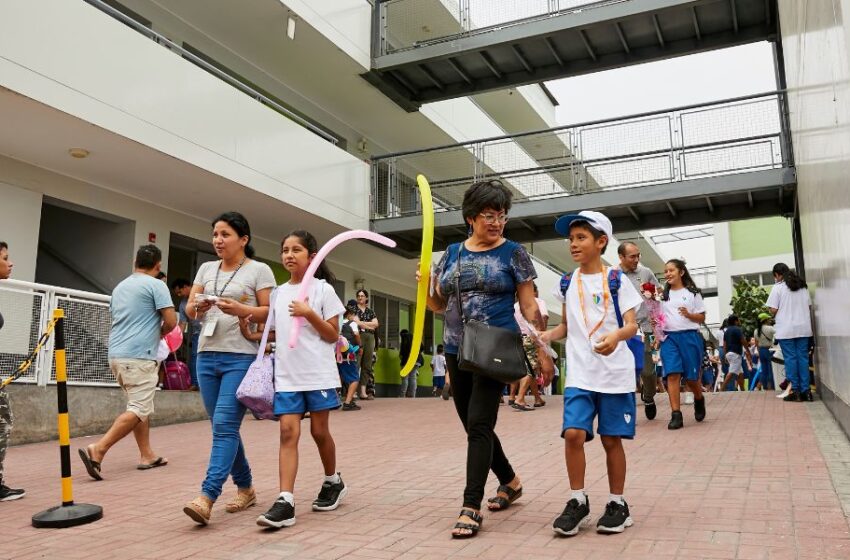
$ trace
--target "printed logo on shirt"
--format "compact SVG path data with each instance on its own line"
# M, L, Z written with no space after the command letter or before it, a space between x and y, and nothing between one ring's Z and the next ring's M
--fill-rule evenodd
M592 300L595 305L599 305L602 301L602 294L600 293L593 293L592 296Z
M630 414L626 413L625 415L624 413L624 419L627 425L631 423L632 416Z

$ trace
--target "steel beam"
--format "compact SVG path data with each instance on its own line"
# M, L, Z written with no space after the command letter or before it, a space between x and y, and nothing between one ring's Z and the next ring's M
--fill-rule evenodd
M511 47L516 56L525 69L530 73L533 73L533 69L523 54L521 50L518 45L514 44Z
M659 41L659 44L662 49L665 47L665 42L660 26L657 16L657 14L652 14L652 19L655 29L657 37Z
M617 32L619 38L627 54L631 54L631 50L622 30L619 22L614 22L614 26Z
M459 63L455 60L450 58L451 59L447 59L448 62L461 78L465 80L468 84L472 85L473 82L466 72L462 68Z
M547 36L544 41L558 64L558 65L563 67L565 65L563 60L556 48L551 38Z
M584 30L579 30L579 34L586 49L593 61L597 61L597 56L595 52L589 42Z

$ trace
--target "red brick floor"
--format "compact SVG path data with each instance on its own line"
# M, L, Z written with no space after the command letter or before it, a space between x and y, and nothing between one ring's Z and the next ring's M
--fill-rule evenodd
M277 495L277 425L246 419L242 432L254 471L260 505L240 514L226 514L220 504L209 527L197 527L181 512L182 504L196 495L206 466L210 436L206 422L155 428L152 435L155 448L170 459L169 466L148 471L135 471L136 451L132 438L119 443L105 460L103 482L89 481L75 451L89 439L72 440L75 500L103 505L105 518L93 524L66 530L32 529L30 515L59 503L58 452L55 442L11 448L7 458L7 482L27 488L26 499L0 504L4 535L0 558L90 558L146 559L397 558L416 560L453 557L500 558L760 558L850 558L850 529L818 445L809 411L822 404L783 403L767 393L710 395L706 422L695 424L690 406L685 407L686 429L671 433L666 428L670 408L661 404L658 419L648 423L639 407L638 439L626 444L629 469L626 492L635 524L622 535L602 536L589 529L570 539L556 538L550 524L563 507L568 493L560 431L560 399L551 396L547 407L523 414L503 406L497 430L516 469L524 481L524 497L506 512L487 514L483 529L476 539L459 541L448 536L459 507L464 477L465 442L451 403L435 399L387 399L364 403L362 412L333 413L332 428L338 447L339 468L351 492L336 512L313 513L309 505L319 488L322 472L310 435L302 439L301 466L296 491L297 525L275 533L256 527L254 519L270 505ZM597 439L588 445L588 487L594 518L600 514L608 492L603 451ZM491 478L488 496L497 483ZM224 499L234 491L229 484Z

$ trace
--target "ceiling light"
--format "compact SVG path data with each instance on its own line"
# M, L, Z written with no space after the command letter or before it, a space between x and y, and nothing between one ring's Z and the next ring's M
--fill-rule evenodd
M72 148L68 150L68 154L72 157L78 159L84 159L90 155L90 151L83 148Z
M290 14L288 18L287 25L287 36L290 40L294 40L295 34L296 23L297 17L291 14Z

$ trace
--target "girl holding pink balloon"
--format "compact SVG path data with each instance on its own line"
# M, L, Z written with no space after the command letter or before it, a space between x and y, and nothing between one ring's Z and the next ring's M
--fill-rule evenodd
M336 448L329 427L330 411L341 406L336 389L340 386L334 347L339 337L339 315L346 310L330 283L334 278L318 254L317 240L309 232L297 230L284 237L281 248L282 264L291 275L290 281L277 288L274 313L274 329L278 342L275 349L274 413L279 416L280 432L279 474L280 480L280 495L268 511L257 518L258 526L275 528L289 527L295 524L294 497L293 492L298 466L298 444L301 432L301 418L309 411L311 434L317 446L324 470L324 478L318 495L311 505L314 511L336 510L348 490L336 469Z

